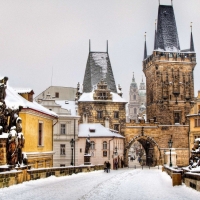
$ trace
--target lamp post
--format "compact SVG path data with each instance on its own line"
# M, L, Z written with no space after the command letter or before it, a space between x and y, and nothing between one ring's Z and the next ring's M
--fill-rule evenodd
M170 165L168 166L172 167L171 154L171 150L173 143L172 138L172 134L171 137L169 141L168 140L168 145L170 149Z
M117 147L115 147L114 153L117 157L118 154L117 149Z
M73 167L73 151L75 140L72 138L70 141L71 149L72 153L71 160L71 164Z

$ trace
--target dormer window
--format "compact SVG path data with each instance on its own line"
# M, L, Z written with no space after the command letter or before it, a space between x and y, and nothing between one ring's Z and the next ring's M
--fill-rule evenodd
M90 133L91 132L95 132L95 129L93 128L89 128Z

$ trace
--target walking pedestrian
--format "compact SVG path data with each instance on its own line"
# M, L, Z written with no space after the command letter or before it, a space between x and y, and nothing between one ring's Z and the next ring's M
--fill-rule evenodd
M109 160L106 164L107 169L107 173L110 172L110 165Z
M117 171L118 167L118 161L116 159L114 165L115 163L115 168Z

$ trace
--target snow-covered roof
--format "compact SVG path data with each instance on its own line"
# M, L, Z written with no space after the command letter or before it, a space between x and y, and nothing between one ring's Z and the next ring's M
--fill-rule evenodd
M18 109L20 105L21 106L24 108L29 108L52 116L57 117L57 114L55 112L51 111L46 108L42 106L36 102L35 101L31 102L27 100L21 96L12 88L8 86L7 87L6 92L6 96L5 100L7 107L9 107L13 109Z
M71 115L74 116L78 115L77 114L76 109L77 111L77 104L76 106L75 101L61 100L57 100L55 101L56 103L57 104L61 106L61 108L66 109L70 111L71 111Z
M100 124L98 123L95 123L91 124L80 124L79 127L79 133L78 137L88 137L88 135L93 138L94 137L109 137L124 138L122 135L115 133L111 131L107 128L106 128Z
M23 93L31 93L29 92L34 91L30 88L13 88L14 90L15 91L20 94Z
M78 101L81 102L88 102L95 101L93 102L97 101L101 101L110 102L108 101L115 102L119 102L126 103L128 102L116 93L111 92L112 96L112 100L94 100L93 97L94 92L89 92L91 93L83 93Z

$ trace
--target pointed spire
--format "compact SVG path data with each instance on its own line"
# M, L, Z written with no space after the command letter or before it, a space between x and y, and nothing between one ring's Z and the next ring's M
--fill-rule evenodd
M144 36L145 36L144 50L144 61L147 57L147 52L146 39L146 31Z
M134 71L133 74L132 82L135 82Z
M192 31L192 21L190 27L191 27L191 31L190 44L190 51L195 51L194 48L193 36Z
M107 41L107 54L108 52L108 39Z
M169 5L159 5L157 21L157 45L156 43L157 49L161 49L165 51L177 52L180 51L180 47L178 34L175 17L173 6Z
M157 19L155 19L155 31L154 44L154 50L158 49L157 48L157 32L156 27L157 23Z
M89 52L91 52L91 47L90 38L89 41Z
M171 0L171 4L173 7L173 0Z
M160 4L160 0L158 0L159 6Z

